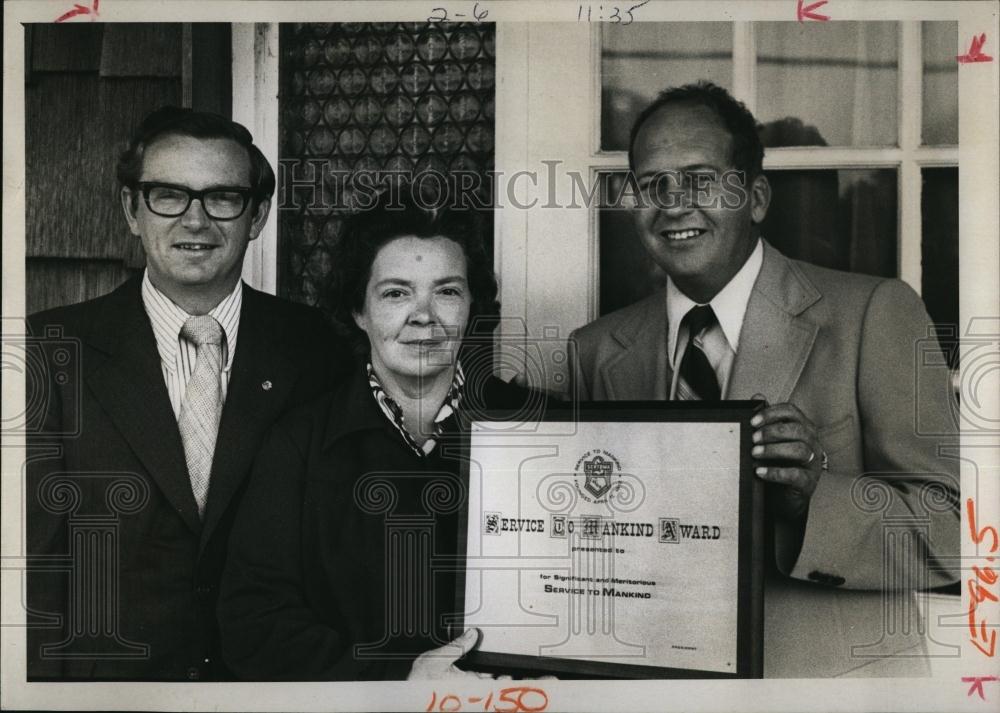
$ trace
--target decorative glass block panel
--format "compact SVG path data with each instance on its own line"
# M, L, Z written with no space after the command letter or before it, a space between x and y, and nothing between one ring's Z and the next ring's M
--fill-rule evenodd
M394 127L401 127L407 124L412 119L415 109L413 101L405 96L397 95L385 103L384 113L386 120Z
M958 63L955 56L960 53L958 47L958 22L937 22L922 22L923 85L922 118L922 140L924 145L958 145Z
M303 65L307 67L315 65L321 54L321 48L320 43L314 40L308 40L302 47L302 57Z
M333 67L338 67L346 63L351 54L351 44L345 37L340 37L324 43L323 52L327 63Z
M494 135L491 129L480 124L471 127L466 137L467 142L471 149L478 153L491 153L494 147L493 141Z
M606 151L627 150L630 130L637 114L664 89L704 79L729 89L732 84L732 24L723 22L638 22L625 26L610 24L601 26L601 128L600 149Z
M402 33L394 33L385 45L385 49L386 57L392 62L396 64L402 64L406 62L413 56L415 49L415 44L413 40L409 35Z
M393 67L383 66L375 69L371 72L370 78L372 90L378 94L389 94L393 92L399 83L399 77Z
M772 186L772 202L761 233L775 247L787 256L831 268L884 276L897 276L897 177L894 170L859 170L771 171L767 174ZM600 279L599 312L603 315L642 299L664 285L665 276L649 257L638 238L627 198L629 191L623 184L625 173L600 173L601 206L598 218Z
M434 71L433 76L433 82L438 91L445 93L453 93L460 87L463 81L464 75L462 68L458 65L454 63L444 63L439 65Z
M408 155L417 157L422 155L428 150L430 142L430 134L426 129L420 126L410 126L403 130L400 143L402 150Z
M373 125L382 117L382 103L372 96L367 96L360 99L354 104L353 115L355 121L362 125L368 126Z
M426 62L431 63L440 61L445 55L448 50L448 43L443 34L435 31L422 33L417 43L417 51L421 59Z
M341 154L347 156L358 155L366 148L366 136L360 129L351 127L341 132L339 137L338 146Z
M300 108L300 121L298 125L307 127L316 124L322 115L322 109L316 102L303 102L299 104Z
M482 47L482 42L479 37L478 33L471 31L460 31L453 34L449 45L452 56L459 60L472 60L478 56Z
M859 146L891 146L897 144L898 22L856 22L844 21L824 23L756 22L758 63L758 90L756 118L766 126L773 122L800 123L804 143L798 145Z
M382 126L375 129L370 136L370 145L373 153L379 156L384 156L390 154L396 147L398 143L398 138L396 133L392 128Z
M351 95L356 95L364 89L368 83L368 78L363 70L356 67L352 67L342 71L339 76L337 91L342 94ZM319 95L318 91L313 93Z
M382 44L372 35L364 35L356 40L352 48L352 53L357 62L362 65L370 65L378 60L382 52Z
M452 153L461 148L464 138L462 133L454 124L446 124L441 126L435 131L433 139L433 145L438 154L447 154Z
M431 82L431 72L425 65L419 64L409 64L400 75L402 85L408 94L412 96L420 94L424 92Z
M358 172L415 174L433 170L445 176L457 171L479 173L478 203L491 203L489 174L493 168L495 91L494 28L491 24L362 23L286 24L281 25L280 100L279 244L279 294L328 309L326 281L330 268L330 248L340 236L352 199L351 175Z
M493 88L495 80L495 69L492 61L478 61L471 65L467 74L469 86L474 90L487 91Z
M471 93L464 93L455 97L451 105L450 110L451 116L454 121L462 123L471 122L478 118L480 111L481 103L475 94Z
M336 82L335 75L328 68L323 68L313 72L309 76L308 84L310 92L315 96L324 96L330 93Z
M324 127L318 127L310 136L308 144L310 152L314 154L327 154L333 149L335 142L333 133L328 129Z
M325 120L329 126L334 128L346 125L350 118L352 113L352 107L350 102L345 99L335 98L327 102L323 112ZM315 105L312 101L307 103Z
M420 121L426 125L436 126L447 116L449 109L449 104L440 95L434 94L430 94L422 97L416 102L416 113Z

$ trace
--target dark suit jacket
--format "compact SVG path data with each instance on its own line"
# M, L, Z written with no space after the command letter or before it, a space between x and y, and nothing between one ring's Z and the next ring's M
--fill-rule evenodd
M375 402L362 369L330 396L296 411L277 424L259 453L234 531L219 604L225 660L240 677L253 680L346 680L405 679L415 656L451 640L441 615L454 611L455 581L455 565L457 518L468 492L460 469L467 438L460 432L448 432L429 457L419 457L409 448ZM487 407L521 410L530 420L531 404L541 409L544 403L537 393L491 378L468 380L461 408L465 414Z
M835 271L788 259L766 243L763 264L749 300L727 395L731 399L748 399L759 393L771 403L791 401L815 423L830 465L812 496L804 535L775 528L775 562L781 573L771 573L765 593L765 675L771 677L861 675L920 671L921 642L911 590L952 583L958 578L959 529L956 403L938 342L928 335L929 319L919 297L901 281ZM666 399L672 376L666 357L667 315L662 292L578 329L571 337L576 392L584 400Z
M199 520L175 416L171 408L152 329L141 302L141 279L133 279L102 298L33 315L30 321L33 334L42 340L48 379L29 379L29 402L41 405L44 419L30 439L26 490L29 573L29 678L199 680L229 677L220 657L215 605L231 525L253 457L266 431L286 409L332 387L349 358L318 311L244 287L239 334L217 442L204 521Z

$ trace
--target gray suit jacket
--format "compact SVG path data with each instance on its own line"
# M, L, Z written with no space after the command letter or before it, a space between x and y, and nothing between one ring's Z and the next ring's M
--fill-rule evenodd
M940 347L928 331L929 319L920 298L901 281L828 270L787 258L766 243L763 264L749 300L726 399L747 399L761 393L769 403L793 402L816 424L830 464L812 497L804 536L774 526L775 558L765 588L765 677L902 674L924 672L922 631L911 590L942 585L957 581L959 544L957 407ZM666 358L667 316L663 292L594 321L570 335L573 387L581 400L667 399L672 376Z

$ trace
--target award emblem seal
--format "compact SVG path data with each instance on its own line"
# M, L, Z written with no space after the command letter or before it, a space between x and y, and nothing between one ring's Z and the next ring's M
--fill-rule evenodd
M581 498L588 502L595 503L603 503L607 502L611 494L621 486L621 465L616 456L604 449L593 449L583 454L576 463L574 475L574 485Z

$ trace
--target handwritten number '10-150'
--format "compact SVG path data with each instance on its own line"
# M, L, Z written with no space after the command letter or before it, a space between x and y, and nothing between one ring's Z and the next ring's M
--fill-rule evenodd
M483 713L540 713L546 709L549 701L547 695L543 690L538 688L521 686L502 689L495 698L492 692L485 698L478 696L468 696L465 702L471 705L481 705ZM431 699L426 708L426 712L449 713L459 713L463 708L463 701L457 694L447 694L439 700L437 691L433 691Z

